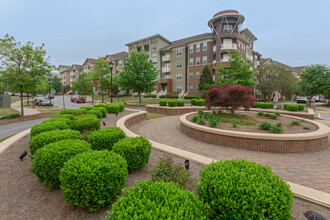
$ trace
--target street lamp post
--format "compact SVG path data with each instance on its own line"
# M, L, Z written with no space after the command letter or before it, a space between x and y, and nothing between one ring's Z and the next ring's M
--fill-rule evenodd
M49 93L50 105L52 105L51 100L51 88L50 90L51 80L52 80L50 76L48 79L49 87Z
M111 60L109 63L110 68L111 80L111 92L110 90L111 94L111 103L113 103L113 98L112 83L112 72L114 65L114 64Z

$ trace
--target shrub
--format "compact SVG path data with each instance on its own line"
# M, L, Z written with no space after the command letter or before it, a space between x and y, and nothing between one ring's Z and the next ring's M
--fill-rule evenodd
M200 183L197 185L196 190L201 199L210 206L211 210L210 219L292 219L290 212L293 200L293 195L288 184L278 176L274 174L269 166L264 166L242 159L235 159L233 160L221 161L213 163L206 167L200 172L199 179Z
M169 97L171 98L176 98L176 99L180 96L178 94L174 94Z
M204 99L199 99L201 100L197 100L196 103L197 106L203 106L204 104Z
M268 122L261 122L259 126L260 129L265 130L270 130L270 128L272 125Z
M167 101L165 100L159 100L159 105L162 106L166 106L167 105Z
M191 103L192 105L196 105L197 99L191 99Z
M298 108L299 111L304 110L305 106L302 104L297 104Z
M37 150L41 148L50 143L56 142L61 140L72 139L81 139L81 134L77 131L75 131L67 129L68 130L55 130L43 132L36 136L31 139L29 143L29 148L31 155L34 155Z
M61 111L60 114L70 114L76 116L86 114L87 110L85 109L65 109Z
M92 132L88 138L88 142L91 143L93 151L94 150L112 150L113 145L120 140L125 138L127 136L126 135L120 128L116 127L111 127L99 130Z
M123 139L118 141L118 142L113 145L113 152L114 152L122 156L126 159L128 165L128 169L129 173L130 173L140 168L145 166L148 163L151 151L151 145L149 141L145 138L143 137L131 137L129 138Z
M193 122L197 122L199 120L200 116L198 115L197 115L193 117L192 120Z
M198 110L198 114L201 116L205 115L204 114L203 110L199 109L201 110Z
M200 125L204 125L205 123L205 121L201 118L199 118L198 122Z
M14 113L16 114L11 114L6 116L2 116L0 117L1 121L3 119L9 119L21 117L20 113Z
M136 187L131 187L123 190L124 194L123 196L119 198L117 202L113 204L111 212L107 212L108 216L106 216L106 220L115 219L132 219L134 215L134 219L206 219L203 203L195 197L194 193L184 189L177 184L172 182L153 182L150 180L146 180L142 182L138 181L135 182Z
M261 103L263 102L259 103L260 108L266 109L267 107L268 109L268 103Z
M283 107L286 111L288 105L291 105L289 104L284 104Z
M115 114L119 113L120 108L119 105L118 105L114 103L110 103L106 105L107 112L110 113Z
M174 100L169 100L168 102L168 106L173 107L177 106L176 105L176 101Z
M97 110L101 112L102 114L102 116L103 118L107 116L107 111L105 107L93 107L92 110ZM85 114L88 114L89 110L88 112Z
M264 112L260 111L258 113L259 116L263 116L264 114Z
M299 121L292 121L292 123L290 124L295 125L300 125L302 123Z
M84 115L80 115L75 117L73 121L80 120L78 119L92 118L97 118L97 115L93 114L86 114Z
M283 124L280 122L275 125L277 127L283 127Z
M90 110L85 114L93 114L97 116L98 118L102 118L103 115L101 111L97 110L92 109L94 110Z
M271 114L269 113L265 113L264 116L269 117L271 117Z
M272 113L278 116L278 117L282 114L279 112L274 112L276 113Z
M31 129L30 136L31 138L43 132L47 131L56 130L61 130L68 129L71 127L66 123L68 122L60 121L50 121L52 122L38 124L33 126Z
M190 95L186 95L188 96L184 96L184 99L198 99L198 96Z
M275 133L283 133L283 128L281 127L277 127L276 125L272 125L270 128L270 132Z
M233 128L237 128L238 125L237 122L233 121L235 122L232 122L232 124Z
M71 114L60 114L58 115L52 116L51 119L60 118L64 118L68 119L73 120L75 116Z
M72 122L72 120L68 118L55 118L51 117L51 118L40 123L43 124L49 124L55 122L63 122L70 126Z
M31 171L39 177L39 181L49 188L58 187L60 186L59 177L60 170L63 166L65 162L66 162L72 157L83 152L91 150L91 145L86 142L82 140L78 140L68 139L69 140L64 140L52 143L49 144L40 149L34 154Z
M119 112L120 112L124 111L125 107L125 103L123 102L119 102L115 103L119 106Z
M160 95L159 98L165 98L165 95Z
M157 98L157 95L153 94L155 95L151 95L152 98Z
M144 98L147 98L152 96L148 94L147 95L143 95Z
M92 109L93 107L91 106L84 106L80 107L80 109L84 109L88 111ZM98 105L94 105L94 107L97 106L100 106ZM102 106L104 106L103 104Z
M217 127L219 123L219 118L217 117L210 117L209 119L210 127Z
M177 106L184 106L185 104L185 102L183 100L179 99L177 100L176 101Z
M109 205L121 192L126 182L128 173L126 160L121 156L109 151L104 150L102 151L95 151L85 152L70 159L63 167L60 172L59 178L61 183L61 187L64 199L69 204L73 204L83 208L87 208L91 211L96 211Z
M106 104L97 104L92 107L97 107L98 108L99 107L106 108L105 105ZM87 109L90 110L92 109Z
M258 108L260 103L256 102L254 102L254 108Z
M268 103L268 108L274 108L274 104L272 103Z
M273 119L277 119L278 118L277 114L270 114L270 118Z
M286 109L286 110L291 111L298 111L298 106L294 104L290 105L288 105Z
M90 131L96 130L100 129L100 119L98 118L88 117L84 117L86 118L81 118L73 121L72 125L71 126L73 130L78 130L76 131L84 132L85 130Z
M209 119L210 115L210 114L206 112L203 114L204 118L205 119Z

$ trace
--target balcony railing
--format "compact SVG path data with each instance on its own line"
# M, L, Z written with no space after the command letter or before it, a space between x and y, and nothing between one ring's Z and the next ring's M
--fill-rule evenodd
M216 45L214 45L213 48L213 52L216 52Z
M213 60L213 63L216 63L216 60Z
M229 59L220 59L220 62L229 62L231 60Z
M221 50L232 49L238 50L237 49L237 44L221 44Z
M155 62L153 63L157 62L157 57L153 57L151 58L152 62Z
M162 72L165 73L170 72L170 67L162 67Z
M170 61L170 55L164 55L166 56L162 56L162 61Z

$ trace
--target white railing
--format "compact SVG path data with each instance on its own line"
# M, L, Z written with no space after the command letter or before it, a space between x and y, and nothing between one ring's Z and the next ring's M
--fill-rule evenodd
M216 45L214 45L213 48L213 52L216 52Z
M233 49L237 50L237 44L233 43L235 44L221 44L221 50L228 49Z
M213 60L213 63L216 63L216 60Z
M162 57L162 61L170 61L170 55L165 55L163 56Z
M220 62L229 62L231 60L229 59L220 59Z
M170 67L166 66L168 67L162 67L162 71L163 73L170 72Z
M167 90L162 90L158 93L157 94L157 98L161 97L159 96L162 95L166 95L167 94Z
M153 57L151 58L152 62L157 62L157 57Z
M182 90L178 97L179 99L183 99L185 95L185 90Z

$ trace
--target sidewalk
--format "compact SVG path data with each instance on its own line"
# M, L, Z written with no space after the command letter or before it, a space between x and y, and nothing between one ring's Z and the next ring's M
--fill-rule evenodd
M25 116L30 115L40 114L41 112L37 110L25 107L24 108L24 114ZM12 108L20 112L21 112L21 106L20 101L16 101L18 102L15 102L11 104L11 108Z

